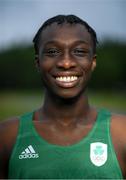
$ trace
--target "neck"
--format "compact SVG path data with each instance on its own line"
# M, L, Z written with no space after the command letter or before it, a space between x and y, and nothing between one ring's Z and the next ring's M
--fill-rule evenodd
M44 103L42 108L41 111L41 117L44 117L41 119L49 120L55 123L58 123L63 125L64 126L68 126L72 124L77 125L75 124L82 122L85 118L85 122L86 124L86 120L89 114L90 108L88 103L88 99L86 95L84 94L80 95L82 96L75 98L77 99L60 99L53 96L45 95Z

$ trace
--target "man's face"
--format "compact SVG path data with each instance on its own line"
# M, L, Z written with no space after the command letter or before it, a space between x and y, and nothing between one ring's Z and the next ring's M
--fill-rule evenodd
M96 57L93 53L93 44L91 36L87 30L83 25L77 24L72 25L65 23L61 25L56 25L58 24L54 23L47 27L42 33L40 41L38 59L37 63L41 76L43 82L46 87L47 92L62 98L73 98L77 96L82 93L85 89L87 85L89 78L90 80L91 73L95 67L96 63Z

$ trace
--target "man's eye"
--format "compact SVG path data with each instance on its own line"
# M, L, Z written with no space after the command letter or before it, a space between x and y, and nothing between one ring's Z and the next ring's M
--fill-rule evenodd
M80 56L84 56L86 52L82 49L74 49L74 52L72 52L76 55Z
M55 56L59 55L60 51L57 49L52 48L52 49L45 50L44 54L45 53L47 56Z

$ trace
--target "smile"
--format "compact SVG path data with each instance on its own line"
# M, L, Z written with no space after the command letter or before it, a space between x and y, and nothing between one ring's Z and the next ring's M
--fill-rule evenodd
M67 76L59 76L55 77L55 81L58 86L62 88L72 88L76 86L79 82L79 77L75 75L69 76L71 75Z
M76 76L59 76L61 77L56 77L56 80L60 82L66 82L67 83L72 82L77 80L79 78Z

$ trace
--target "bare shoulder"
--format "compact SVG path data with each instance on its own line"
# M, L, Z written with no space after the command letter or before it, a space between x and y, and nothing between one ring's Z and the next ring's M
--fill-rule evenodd
M112 114L112 119L113 125L121 127L124 129L126 128L126 115L118 114Z
M14 117L10 118L6 120L0 122L0 134L6 136L6 135L9 136L10 134L14 134L14 133L18 127L19 121L18 117Z
M117 138L119 137L122 142L123 140L126 144L126 115L116 114L112 114L112 121L111 128L113 133L116 139Z
M18 129L19 121L17 117L13 117L13 118L8 119L1 122L0 125L0 142L1 142L0 144L3 145L7 145L9 146L14 140L15 142L15 137L16 139Z
M13 117L15 118L11 118L0 123L0 178L4 179L7 178L8 174L8 167L9 159L11 155L12 150L16 140L18 129L19 121L17 117Z
M126 160L126 115L112 114L111 129L112 140L115 150L117 157L118 160L124 177L126 178L126 168L125 164Z
M122 121L126 120L126 115L124 114L117 114L113 113L112 116L113 119L119 121L121 120Z

